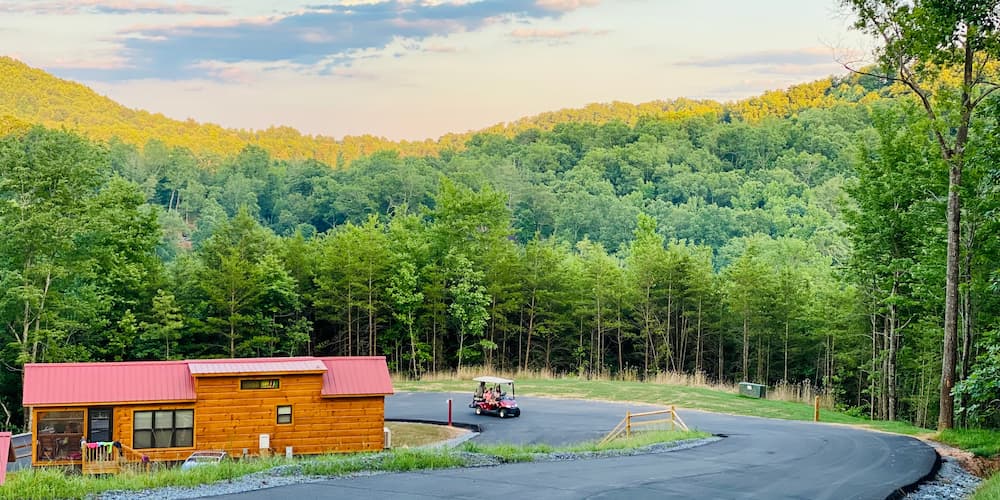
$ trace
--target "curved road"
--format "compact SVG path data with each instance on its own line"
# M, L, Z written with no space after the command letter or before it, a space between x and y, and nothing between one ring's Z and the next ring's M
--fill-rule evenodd
M365 498L429 499L434 498L557 498L856 499L886 499L898 489L918 481L932 470L937 456L930 447L913 438L831 425L715 414L681 409L680 414L691 428L728 436L720 441L691 449L662 453L610 458L516 464L492 467L386 474L308 483L232 495L242 499ZM484 442L542 443L561 444L599 438L628 412L647 411L655 406L518 397L523 416L510 419L474 415L467 406L468 394L400 393L386 400L386 419L446 419L446 398L454 398L455 421L480 424L484 432L475 439Z

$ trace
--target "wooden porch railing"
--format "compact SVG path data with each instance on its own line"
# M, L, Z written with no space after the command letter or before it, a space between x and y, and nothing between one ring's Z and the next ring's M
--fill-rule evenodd
M91 443L81 442L81 470L83 474L118 474L126 464L141 462L141 455L129 447L124 445L115 446L108 443ZM97 446L91 448L92 444Z
M688 431L688 427L677 413L675 406L671 405L670 409L647 412L635 413L627 412L626 417L610 432L606 435L600 443L602 445L624 434L630 438L633 427L647 426L661 424L670 424L670 430L674 430L678 429ZM657 417L662 415L670 415L666 418L659 418L648 420L643 420L649 417Z

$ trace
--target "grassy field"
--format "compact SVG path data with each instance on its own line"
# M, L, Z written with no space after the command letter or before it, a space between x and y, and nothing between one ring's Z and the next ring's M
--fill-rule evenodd
M567 378L529 378L517 379L516 384L517 395L568 398L589 399L669 405L675 405L682 408L733 414L809 421L813 420L813 405L795 402L752 399L741 396L734 390L727 392L710 388L648 382L593 380ZM873 421L830 410L821 410L820 421L853 425L874 429L910 435L931 435L933 431L898 422ZM421 381L393 380L396 391L431 391L472 392L475 383L468 379L462 380L442 378Z

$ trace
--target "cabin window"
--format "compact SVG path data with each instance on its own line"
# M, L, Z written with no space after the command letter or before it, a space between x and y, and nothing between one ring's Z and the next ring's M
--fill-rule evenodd
M286 406L277 406L277 424L292 424L292 406Z
M155 411L135 411L134 416L133 448L137 449L154 448L186 447L193 447L193 431L194 425L193 410L157 410Z
M83 437L84 411L45 411L37 413L37 460L77 460L81 459L80 442Z
M279 379L257 379L253 380L240 380L240 388L244 390L269 389L278 389L280 385Z

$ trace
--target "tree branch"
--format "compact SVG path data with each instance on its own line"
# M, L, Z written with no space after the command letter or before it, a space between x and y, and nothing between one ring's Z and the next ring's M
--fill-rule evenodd
M902 80L893 76L874 73L869 72L856 69L849 66L850 63L840 63L846 70L852 73L864 76L869 76L892 82L902 82Z
M987 97L999 88L1000 88L1000 84L995 83L991 82L981 82L992 86L986 90L978 97L972 102L972 107L975 108Z

